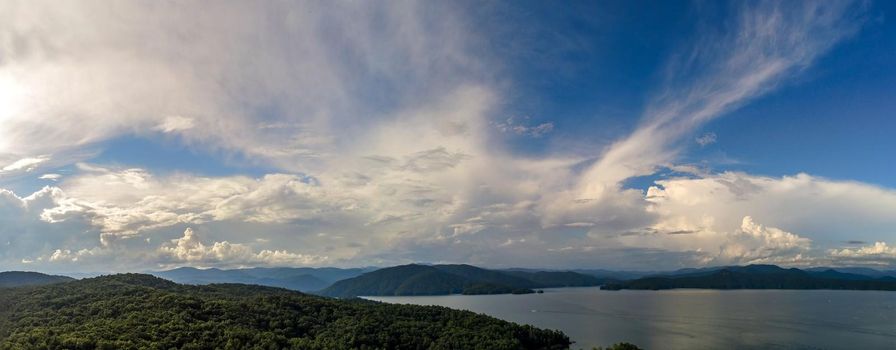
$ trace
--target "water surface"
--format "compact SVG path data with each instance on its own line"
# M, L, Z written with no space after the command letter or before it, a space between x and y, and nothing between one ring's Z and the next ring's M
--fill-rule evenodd
M896 292L860 291L733 290L602 291L597 288L558 288L545 290L545 294L512 295L388 297L371 297L367 299L396 303L444 306L487 314L505 320L564 331L575 342L574 349L608 345L626 340L646 349L896 349Z

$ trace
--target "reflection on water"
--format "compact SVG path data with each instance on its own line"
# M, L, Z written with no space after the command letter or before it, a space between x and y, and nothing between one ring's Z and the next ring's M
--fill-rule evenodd
M723 291L703 290L639 291L602 291L597 288L560 288L545 290L545 294L511 295L404 297L372 297L368 299L386 302L444 306L483 313L506 320L565 331L575 342L574 348L592 348L626 340L647 349L896 349L896 292L860 291L815 291L759 290Z

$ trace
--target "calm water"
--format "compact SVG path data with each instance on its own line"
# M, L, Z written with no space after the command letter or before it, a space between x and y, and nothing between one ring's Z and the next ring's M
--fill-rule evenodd
M505 320L564 331L575 342L574 349L608 345L616 342L627 341L648 349L896 349L896 292L856 291L794 291L772 290L719 291L705 290L637 291L602 291L596 288L545 289L545 294L513 295L409 297L372 297L368 299L386 302L444 306L487 314Z

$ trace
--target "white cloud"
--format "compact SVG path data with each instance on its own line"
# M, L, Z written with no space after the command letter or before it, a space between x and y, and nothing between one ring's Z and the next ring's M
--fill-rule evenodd
M499 131L506 133L513 133L517 135L534 137L537 138L541 137L551 132L554 128L554 124L550 122L543 123L533 126L528 126L516 121L512 116L503 121L494 124Z
M774 261L780 261L786 257L791 257L808 252L811 245L811 240L774 227L767 227L757 223L749 216L745 216L742 221L740 231L721 247L720 252L721 258L738 263L760 263Z
M153 128L154 129L165 133L169 133L177 131L182 131L190 129L195 126L195 121L191 118L179 116L169 116L164 118L164 120L160 124Z
M326 256L307 255L291 253L285 250L262 250L257 252L247 245L227 242L215 242L209 245L204 244L192 228L188 228L183 232L183 237L172 240L158 248L161 264L168 265L215 266L293 266L316 265L328 261Z
M66 197L58 201L58 206L44 211L41 216L46 222L61 222L73 217L85 217L103 232L104 241L111 238L133 236L144 230L171 226L179 223L198 224L213 221L231 220L260 223L286 223L294 220L309 219L328 211L350 210L352 199L342 197L337 193L328 194L308 179L296 175L280 174L270 174L258 179L240 176L216 178L181 176L158 179L142 169L125 169L117 171L103 169L84 176L72 178L65 183L68 189Z
M90 249L82 249L77 251L73 251L68 249L57 249L46 258L42 257L38 258L38 261L47 261L53 263L65 263L67 262L76 263L86 258L90 258L103 253L103 251L98 248L94 248Z
M28 204L35 229L89 222L96 230L81 240L49 240L42 260L31 255L15 257L43 263L56 253L58 261L97 262L115 255L91 250L101 232L106 241L102 248L146 263L167 265L236 266L256 264L309 264L316 257L328 257L328 263L351 265L416 261L460 261L493 265L524 261L537 266L563 266L650 267L651 263L677 266L768 262L792 265L819 264L830 256L835 260L871 263L872 259L847 259L847 253L827 254L833 242L841 241L843 232L862 232L861 239L870 241L886 239L895 223L889 208L896 207L896 195L892 191L858 183L832 181L804 175L776 178L734 173L706 174L702 177L661 180L645 194L609 203L586 201L562 205L553 202L561 197L544 197L538 184L533 190L520 183L509 184L502 174L473 182L478 186L432 182L425 186L418 183L427 173L395 166L382 173L372 172L365 182L343 182L324 177L311 182L298 175L274 174L255 179L244 177L208 178L182 175L157 178L139 169L99 170L67 180L68 192L49 188L27 200L12 197L17 206ZM206 243L191 233L163 245L162 254L136 255L144 241L120 238L166 236L171 228L186 224L203 227L229 238ZM467 161L447 171L470 172ZM258 248L232 241L254 242ZM288 251L303 246L301 254ZM576 247L574 255L563 247ZM476 188L468 192L455 190Z
M614 191L626 178L652 174L658 166L674 163L678 150L677 143L697 127L777 88L789 78L809 67L817 58L858 29L861 22L856 17L856 6L848 2L821 2L784 4L775 2L752 2L742 4L731 32L709 33L698 39L691 50L680 55L682 61L674 61L669 65L666 85L648 105L641 125L630 136L611 145L594 165L583 174L580 185L581 196L585 198L599 198L608 191Z
M831 255L843 257L869 257L867 256L875 257L875 256L896 258L896 247L890 247L884 242L875 242L875 244L870 246L865 246L857 248L846 248L839 250L834 249L830 251Z
M0 17L0 159L25 154L57 154L77 150L123 135L147 136L154 132L177 132L187 144L238 152L293 172L314 167L313 158L339 150L343 142L327 136L337 134L349 140L396 110L443 95L464 84L487 85L490 71L481 67L489 60L474 44L454 3L347 3L335 5L306 2L268 3L223 2L212 6L196 3L160 3L87 1L78 5L39 0L24 2L3 2ZM384 92L400 104L388 108L378 101ZM293 125L299 128L259 128L265 125ZM77 90L70 87L77 80Z
M696 138L695 141L702 147L715 143L717 140L717 135L714 133L708 133L704 134L701 136Z
M49 156L39 156L37 157L33 157L23 158L15 161L7 165L0 169L0 173L7 172L20 171L29 172L35 170L40 164L44 163L50 159Z
M40 176L39 179L44 180L56 181L62 178L62 175L60 174L52 173L48 173Z
M834 262L843 265L875 265L887 267L891 267L896 264L896 247L889 246L886 242L877 241L872 245L853 248L832 249L828 252Z
M0 156L10 160L36 154L53 155L123 135L162 137L158 133L176 133L183 143L239 152L277 170L261 176L214 176L81 164L56 187L22 198L0 191L0 215L13 224L0 227L0 239L14 242L0 259L17 262L108 261L170 265L225 266L315 264L383 264L416 261L449 261L502 265L639 267L767 261L805 261L823 252L845 232L862 232L864 241L883 240L892 226L896 197L890 189L808 176L765 177L732 172L720 174L677 164L678 144L707 121L774 90L856 29L848 7L839 3L749 4L730 33L711 33L687 56L694 59L671 65L666 85L651 101L637 130L596 155L529 158L515 155L488 137L494 130L538 138L554 130L552 122L529 126L514 119L489 124L504 101L489 79L488 55L479 55L458 14L436 3L338 4L293 3L204 5L183 3L90 3L74 6L47 2L0 12L0 88L15 92L0 96ZM630 177L652 174L661 165L687 173L688 177L663 179L645 192L621 186ZM214 233L216 238L204 243L195 232ZM171 235L186 226L195 227L174 240ZM21 257L13 249L24 249L41 253ZM66 88L69 81L87 82L75 90Z

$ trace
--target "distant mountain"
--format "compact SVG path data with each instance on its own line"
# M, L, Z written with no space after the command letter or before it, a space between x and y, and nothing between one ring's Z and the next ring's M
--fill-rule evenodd
M714 270L699 270L689 273L645 277L639 279L604 285L604 289L614 290L623 289L643 289L652 290L682 288L722 289L837 289L860 290L896 290L896 279L888 277L878 278L863 275L840 272L829 269L821 271L805 271L794 268L786 269L772 265L751 265L742 267L736 266L725 267Z
M34 272L10 271L8 272L0 272L0 288L47 285L50 284L72 281L75 280L71 277L50 275Z
M573 269L572 272L593 276L601 279L622 281L623 280L630 280L656 274L660 272L652 271L620 271L600 269Z
M490 270L468 265L426 265L410 264L381 269L352 278L339 281L320 292L324 295L338 297L406 295L487 294L531 293L533 288L541 288L571 286L591 286L600 285L602 281L595 277L572 272L539 271L535 272L514 270L513 271Z
M0 289L0 349L533 349L568 349L571 341L563 333L505 321L468 311L455 310L444 307L388 304L362 300L337 300L276 288L251 285L223 284L208 286L181 285L148 275L125 274L86 279L72 282L25 289L10 288Z
M328 268L258 268L225 270L213 268L209 269L200 269L188 267L184 267L167 271L153 272L153 275L179 283L186 284L200 285L216 283L232 283L251 284L283 288L301 291L315 291L323 289L336 281L357 276L372 270L372 268L356 268L350 269Z
M806 271L813 272L819 272L829 270L840 272L867 276L875 278L890 277L896 278L896 270L884 271L870 268L856 267L816 267L812 268L806 269Z
M593 286L600 285L608 282L618 280L611 278L602 278L585 274L569 271L537 271L533 272L513 271L507 271L506 273L534 282L539 286L534 288L561 287L570 287Z
M580 273L597 277L602 279L619 281L632 280L640 278L655 276L673 276L690 274L705 273L715 271L729 266L715 266L717 267L693 268L685 268L669 271L620 271L600 269L581 269L571 270L574 272Z

